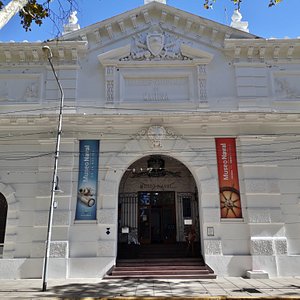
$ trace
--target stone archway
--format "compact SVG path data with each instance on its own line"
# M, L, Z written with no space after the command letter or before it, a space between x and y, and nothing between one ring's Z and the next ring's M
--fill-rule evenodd
M118 257L132 257L145 255L145 249L151 249L152 253L157 250L156 257L163 256L163 251L169 251L168 256L176 256L180 257L191 256L200 256L200 238L198 198L197 186L193 176L187 167L178 160L170 156L154 154L156 155L149 155L139 159L129 166L123 176L120 183L119 190L118 215L119 232L118 239L119 248ZM194 241L189 248L188 237ZM135 253L136 245L139 245L139 253ZM155 248L146 246L147 245L158 245ZM163 248L162 245L169 245Z
M14 190L8 185L7 185L0 183L0 194L2 194L6 201L7 205L6 231L5 232L3 252L3 258L9 259L14 257L16 242L18 220L18 213L15 213L19 210L19 206L17 200L16 202L15 194Z
M2 257L3 253L3 248L5 237L6 227L7 213L8 207L7 202L3 194L1 192L0 194L0 257Z
M119 166L115 169L108 169L100 183L103 188L103 192L101 201L103 209L99 211L99 219L102 219L102 215L110 213L111 220L115 220L116 228L119 228L118 221L118 200L121 181L128 168L136 161L148 155L156 155L156 154L168 156L178 160L190 171L196 183L198 192L198 199L200 226L201 246L203 256L205 256L207 246L206 235L203 224L208 221L204 213L204 207L210 206L212 193L216 193L217 179L211 172L209 164L210 158L207 152L196 150L208 146L214 147L214 140L201 142L200 141L196 149L194 143L177 135L172 128L164 128L163 138L155 136L150 129L158 126L152 126L148 128L143 128L137 133L133 139L127 141L106 163L111 166ZM114 252L117 257L117 243L114 243ZM119 236L116 229L115 234L116 241ZM128 155L133 152L135 155Z

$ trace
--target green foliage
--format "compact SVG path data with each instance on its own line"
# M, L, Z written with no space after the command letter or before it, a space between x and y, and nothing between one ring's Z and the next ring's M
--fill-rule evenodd
M213 4L218 1L216 0L204 0L204 4L203 5L205 9L208 9L213 8ZM283 1L284 0L268 0L269 2L268 6L270 7L275 5ZM229 0L231 1L236 5L239 10L240 8L241 4L243 0Z
M19 15L21 19L21 23L23 27L26 31L30 31L32 22L40 26L42 25L43 19L49 17L49 4L51 0L48 0L42 4L38 4L36 0L29 0L28 2L19 13Z
M57 33L59 33L61 26L65 23L72 12L78 8L77 0L28 0L26 5L19 11L20 21L23 28L27 31L31 31L32 24L37 24L35 25L41 26L43 22L46 18L50 19L53 23L57 30ZM0 10L6 5L12 0L0 0Z
M26 31L30 31L33 22L39 26L41 26L45 18L50 18L54 21L63 20L67 18L75 5L76 8L76 0L63 0L69 5L69 9L65 10L65 6L63 5L61 0L54 0L59 2L60 10L60 15L54 13L51 9L50 5L53 0L45 0L41 1L35 0L28 0L28 3L20 10L19 15L21 19L21 24ZM213 7L213 4L218 0L200 0L205 2L203 4L205 9L209 9ZM269 0L269 7L273 6L283 1L284 0ZM237 9L240 9L241 4L243 0L231 0L237 7ZM0 9L3 8L6 3L7 5L8 0L0 1Z
M269 8L270 7L279 3L283 1L284 0L270 0L269 4Z

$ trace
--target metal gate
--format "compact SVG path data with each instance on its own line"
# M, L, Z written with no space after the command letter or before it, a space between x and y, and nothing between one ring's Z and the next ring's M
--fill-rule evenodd
M138 193L120 193L119 196L119 242L127 243L132 240L133 244L138 242ZM187 192L188 193L176 193L176 205L176 228L177 236L176 238L177 242L185 242L186 231L190 226L186 224L186 220L190 219L195 228L197 237L196 240L199 240L199 221L198 202L195 198L195 194ZM189 209L190 213L186 215L184 202L190 202Z

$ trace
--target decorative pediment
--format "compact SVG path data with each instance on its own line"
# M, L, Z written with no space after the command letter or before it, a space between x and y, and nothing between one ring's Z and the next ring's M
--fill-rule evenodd
M100 62L105 68L106 96L106 100L108 104L136 105L138 103L143 103L143 105L149 105L154 102L165 105L169 103L180 105L186 104L187 105L207 106L206 93L206 65L210 63L213 58L212 54L190 45L184 40L174 33L165 31L158 25L153 25L150 29L132 36L131 43L121 47L99 54L98 58Z
M193 58L186 56L184 56L181 51L181 45L183 42L175 35L163 32L158 26L158 31L156 28L142 34L135 35L132 39L131 50L128 56L121 58L122 61L147 61L178 60L187 60Z
M203 52L199 53L199 50L194 49L186 44L180 37L174 34L165 32L158 26L153 26L149 31L139 34L133 36L131 46L130 53L125 56L120 58L121 61L165 61L188 60L192 60L196 59L207 60L207 64L212 59L212 55Z
M119 41L124 38L131 36L133 32L140 33L154 26L159 26L166 31L171 32L175 32L181 36L196 41L201 41L209 45L222 49L225 39L234 38L240 38L244 39L253 38L257 36L233 28L178 9L170 6L159 3L153 0L152 2L137 8L92 25L78 30L73 31L64 35L58 39L71 41L78 40L88 41L90 49L110 44L114 41ZM153 39L147 47L152 50L152 56L156 51L153 47ZM146 43L144 37L142 37L142 44ZM159 50L159 41L157 41L157 52Z
M123 62L158 62L172 64L172 62L187 61L194 65L201 64L208 64L213 59L213 55L209 53L191 46L186 43L180 38L174 34L164 32L157 26L148 31L140 34L133 35L131 44L97 55L99 60L104 66L111 65L119 65Z

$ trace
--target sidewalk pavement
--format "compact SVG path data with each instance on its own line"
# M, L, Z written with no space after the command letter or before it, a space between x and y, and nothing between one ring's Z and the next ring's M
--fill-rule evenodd
M38 279L6 280L0 280L0 299L41 299L45 300L50 299L112 299L116 300L127 299L159 299L163 298L168 299L174 298L181 299L213 299L217 300L230 299L300 299L300 276L295 277L291 277L264 279L247 279L239 277L221 277L216 279L198 280L145 279L115 279L103 280L95 278L91 279L77 279L55 280L49 280L46 293L41 291L42 284L42 280Z

